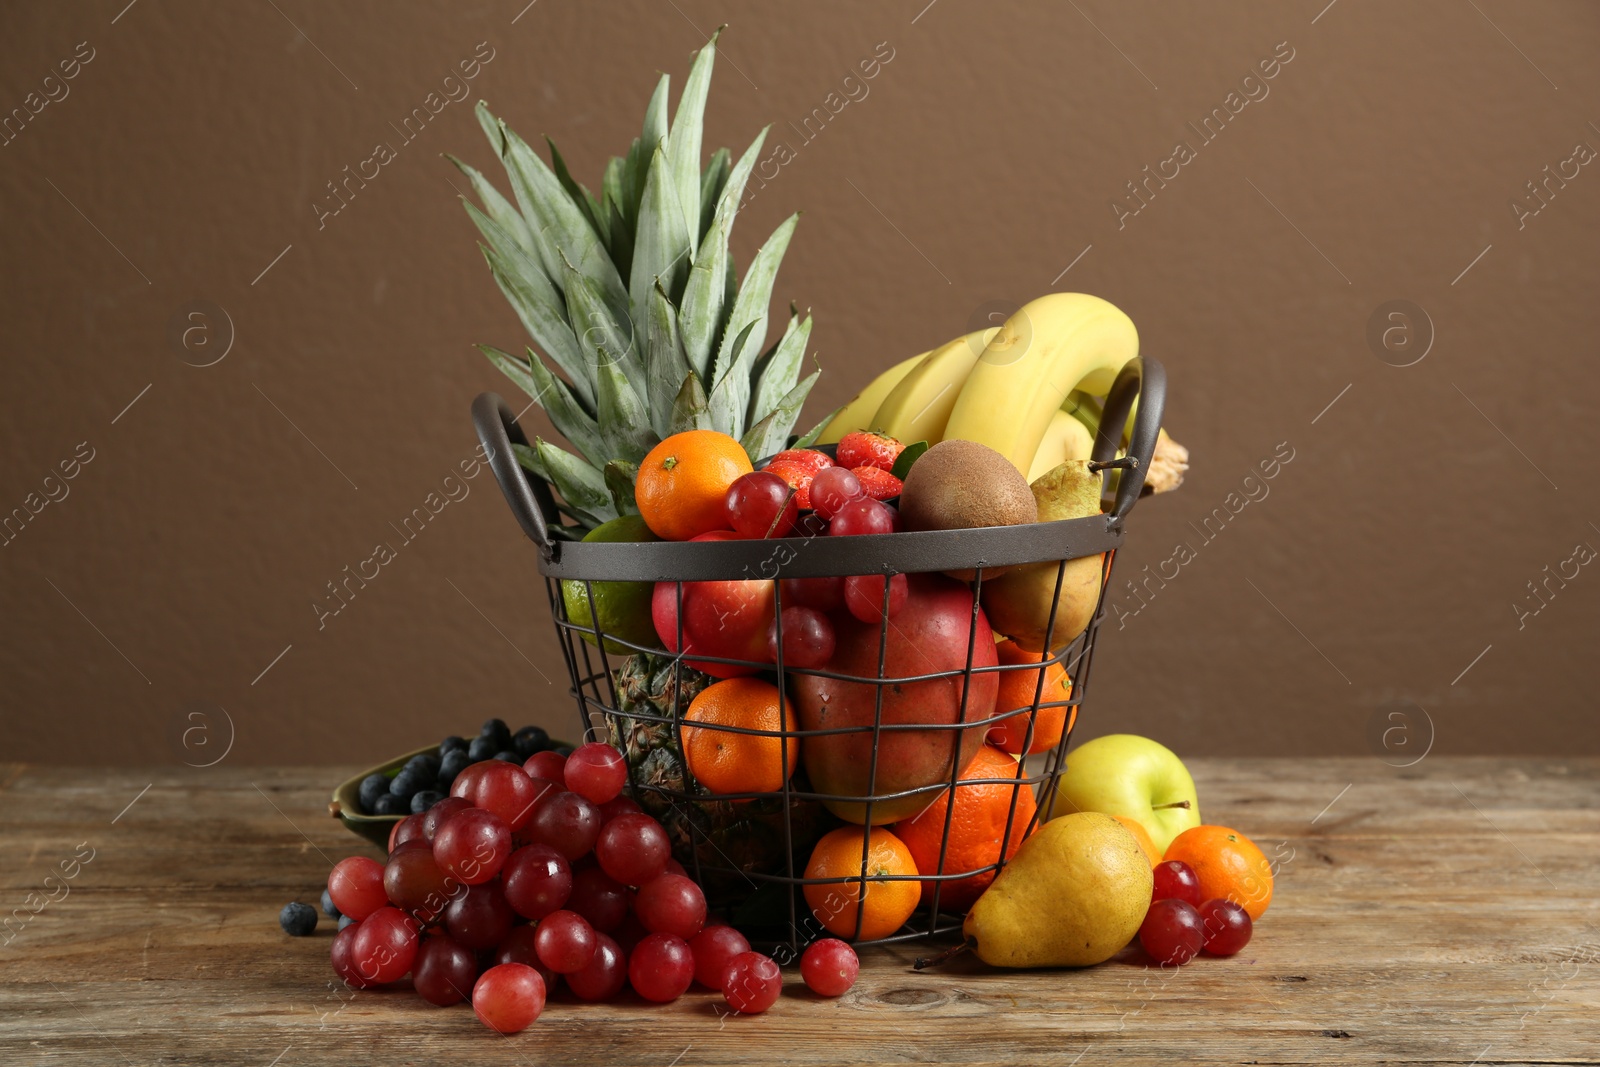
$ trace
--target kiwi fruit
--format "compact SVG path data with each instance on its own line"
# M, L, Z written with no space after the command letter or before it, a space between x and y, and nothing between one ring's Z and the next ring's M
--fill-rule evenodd
M899 501L899 513L903 529L914 531L969 529L1026 524L1038 521L1037 501L1022 473L1003 455L977 442L954 439L935 444L915 462L905 478ZM972 581L974 570L947 571L951 577ZM985 568L985 577L996 576L1009 568Z

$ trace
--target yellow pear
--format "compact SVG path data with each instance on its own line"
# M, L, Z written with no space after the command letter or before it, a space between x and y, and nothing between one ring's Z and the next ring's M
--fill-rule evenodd
M986 578L981 593L982 606L993 629L1011 638L1022 650L1043 652L1048 629L1052 653L1057 652L1081 634L1091 620L1100 600L1103 557L1096 555L1067 561L1058 596L1056 592L1057 562L1036 563L1014 568L991 581ZM1049 522L1100 514L1102 476L1088 469L1086 460L1067 460L1029 484L1038 507L1038 522ZM1053 630L1049 626L1052 606L1056 612Z
M1111 816L1098 813L1076 813L1051 820L1032 834L971 909L962 928L977 955L989 965L1007 967L1091 966L1108 960L1134 938L1148 910L1153 887L1151 863L1134 836Z

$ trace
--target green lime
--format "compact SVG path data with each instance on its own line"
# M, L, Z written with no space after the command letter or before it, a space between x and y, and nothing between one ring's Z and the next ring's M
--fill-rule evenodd
M587 628L596 626L590 604L590 588L598 607L598 627L605 635L648 648L660 648L661 644L654 626L651 608L653 584L645 582L563 580L562 585L563 602L568 620L577 626ZM631 515L617 518L598 526L584 537L584 542L653 542L658 540L640 516ZM612 654L627 655L636 651L608 638L605 643L605 651ZM580 630L583 639L593 645L597 643L594 634Z

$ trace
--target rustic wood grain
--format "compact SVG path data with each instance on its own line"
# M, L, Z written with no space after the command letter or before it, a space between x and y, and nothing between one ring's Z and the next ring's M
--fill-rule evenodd
M968 958L929 974L910 970L918 945L866 951L858 986L836 1002L809 996L792 970L781 1000L766 1016L722 1018L720 997L697 991L668 1006L647 1005L630 994L614 1005L583 1005L559 995L530 1032L504 1039L480 1027L467 1008L433 1009L408 992L347 993L326 964L333 924L324 918L315 937L290 940L276 926L277 911L289 898L315 902L332 860L372 849L326 816L326 796L344 768L81 770L0 764L0 919L21 913L0 953L0 1064L512 1064L979 1063L983 1064L1240 1063L1600 1063L1600 760L1430 758L1403 771L1374 760L1192 760L1206 820L1236 826L1281 863L1275 897L1250 946L1233 960L1202 959L1175 972L1146 968L1135 949L1089 971L995 972ZM59 879L81 845L95 851L70 880Z

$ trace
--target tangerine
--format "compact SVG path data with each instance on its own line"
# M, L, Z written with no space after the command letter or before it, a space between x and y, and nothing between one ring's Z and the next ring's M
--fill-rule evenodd
M874 939L886 937L898 930L914 912L920 898L917 864L903 840L883 827L844 826L829 832L816 843L804 874L807 879L834 878L857 880L803 885L804 896L816 919L831 933L846 939ZM894 881L873 881L874 876L900 876ZM865 873L869 881L862 885L864 847L866 852ZM860 915L860 930L857 934L858 911Z
M920 872L945 874L974 871L970 876L943 882L939 894L940 910L955 913L966 912L995 878L995 864L1017 853L1037 809L1033 792L1026 783L1010 784L1018 775L1018 759L986 744L959 777L942 867L939 854L945 834L951 791L946 788L928 808L892 828L907 846ZM924 880L921 890L921 904L931 904L938 881ZM992 781L961 784L977 779L1007 779L1003 782ZM1014 815L1012 810L1013 794L1016 798Z
M1130 831L1148 857L1153 868L1163 861L1162 853L1157 847L1150 833L1142 824L1132 817L1123 815L1111 816Z
M641 462L635 482L635 502L650 531L667 540L683 541L727 526L725 503L728 489L737 478L754 470L749 458L738 442L729 435L709 430L693 430L671 435L654 447Z
M1257 920L1270 904L1274 886L1274 877L1271 865L1259 848L1240 832L1224 826L1203 825L1183 831L1169 844L1163 860L1182 860L1193 869L1199 880L1201 900L1224 899L1239 904L1248 912L1252 921Z
M785 738L723 729L730 726L741 730L785 731L787 708L780 708L781 694L776 686L757 678L739 677L717 682L696 695L685 712L681 738L684 758L690 773L713 794L773 792L782 789L786 777L794 772L800 758L799 739L793 736Z
M1075 721L1077 707L1062 703L1072 698L1073 682L1059 663L1051 663L1042 668L1044 686L1040 689L1040 670L1011 670L998 672L999 686L994 715L998 716L1020 709L1034 707L1036 692L1039 706L1036 711L1018 713L998 721L988 730L987 741L1006 752L1020 754L1027 742L1027 753L1033 754L1053 749ZM1045 653L1025 651L1010 639L996 645L1000 665L1016 665L1041 662ZM1031 743L1026 740L1030 721L1034 727Z

